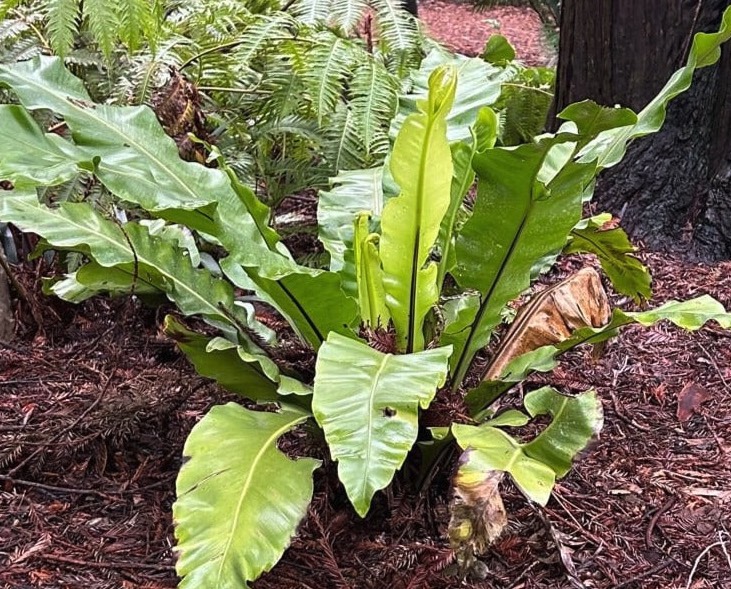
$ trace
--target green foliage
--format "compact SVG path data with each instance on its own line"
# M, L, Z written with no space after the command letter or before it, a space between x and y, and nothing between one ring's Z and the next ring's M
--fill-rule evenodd
M451 427L458 445L465 451L457 476L460 485L468 485L485 478L495 471L507 472L526 497L542 505L547 503L556 478L564 477L571 468L572 460L601 430L603 423L601 403L593 390L574 397L564 396L548 386L526 394L524 404L531 418L550 413L553 421L541 433L529 442L519 443L497 425L524 426L529 420L528 416L514 412L506 420L507 412L479 426L456 424Z
M390 483L395 473L403 464L417 437L419 408L426 409L447 377L450 348L446 347L402 355L385 354L371 348L367 344L332 333L318 354L312 406L315 418L324 431L333 459L338 462L339 476L356 511L362 518L368 512L373 494Z
M106 57L110 58L116 42L120 42L131 50L137 49L143 40L154 45L162 25L162 14L156 2L145 0L83 0L18 0L11 2L6 2L0 15L22 18L28 8L44 19L47 39L42 37L40 41L60 56L70 56L81 34L88 33L92 41Z
M639 312L615 311L608 325L578 329L566 341L515 359L497 381L468 390L476 354L486 347L510 306L567 246L586 250L588 239L603 245L595 250L620 291L639 296L649 295L646 276L621 234L599 235L597 221L581 219L598 171L619 161L631 139L659 129L667 102L686 87L694 69L714 63L719 45L731 36L731 8L719 33L696 38L688 64L641 114L584 102L564 110L561 130L509 147L500 130L500 97L517 70L435 52L409 78L411 87L390 127L395 143L384 140L383 167L341 173L323 198L319 218L331 265L321 270L298 264L271 225L271 212L214 150L217 168L183 161L149 108L97 104L58 58L40 57L28 63L0 66L0 81L21 104L0 108L0 173L15 184L0 197L0 220L43 237L40 248L74 253L85 263L50 288L75 301L99 292L167 296L183 314L207 323L206 336L169 317L165 327L200 372L252 401L249 409L233 404L213 408L191 432L178 482L174 514L182 587L242 587L275 565L307 510L317 460L288 458L276 448L280 437L302 423L319 424L356 513L364 517L376 492L389 484L419 437L419 418L437 395L465 394L474 418L438 431L442 444L456 440L465 453L456 482L463 492L471 483L496 495L500 473L506 472L530 498L545 503L556 478L566 475L575 456L601 428L601 404L592 391L572 398L546 388L525 395L525 414L514 409L488 420L491 402L531 371L551 369L557 355L577 345L605 340L627 324L668 320L692 330L711 320L731 329L731 315L709 296ZM241 123L278 149L276 124L304 127L304 111L315 133L340 115L364 127L352 133L372 155L381 141L364 112L385 111L380 101L349 102L351 73L331 60L351 56L357 43L318 28L296 38L302 26L286 15L242 16L270 32L197 51L185 61L197 65L208 55L225 61L231 52L247 63L239 78L262 82L273 55L257 48L282 43L282 51L302 43L316 52L317 68L338 80L334 86L309 74L300 50L287 53L289 98L273 101L281 112ZM103 187L109 196L108 207L60 199L54 190L82 176ZM530 441L518 441L499 428L521 425L544 413L552 418ZM44 133L34 116L50 111L64 120L65 136ZM263 307L282 316L292 328L275 334L256 318ZM369 100L376 73L364 71L360 96ZM225 35L240 26L233 16L211 24ZM394 77L393 61L368 53ZM478 182L476 200L464 201L473 178ZM340 153L351 153L341 132ZM339 12L346 23L355 17Z
M201 588L234 589L245 587L278 561L307 510L313 491L312 473L320 463L310 458L291 460L277 449L278 439L307 418L307 413L284 407L277 413L248 410L234 403L214 407L192 430L182 453L190 459L181 467L176 486L177 499L173 507L178 553L177 570L182 579L179 588Z

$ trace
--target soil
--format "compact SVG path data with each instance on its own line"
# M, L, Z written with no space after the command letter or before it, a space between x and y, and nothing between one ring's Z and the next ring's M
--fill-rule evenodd
M467 588L476 589L723 589L731 585L731 334L713 324L692 335L663 324L647 329L629 327L599 355L587 348L565 356L553 374L534 377L508 399L517 404L523 392L548 383L569 394L596 388L605 409L603 433L558 485L546 509L528 504L509 482L502 489L509 515L509 526L485 558L481 578L454 576L453 553L446 539L452 455L429 487L417 492L400 476L388 493L379 493L367 518L360 520L348 504L322 448L313 449L326 464L316 472L313 506L279 565L252 585L257 589L427 589ZM29 292L17 303L18 333L12 344L0 344L0 588L166 589L175 587L171 507L185 436L211 406L235 399L196 374L158 327L169 308L148 309L131 300L92 300L76 307L42 296L39 277L50 271L34 262L15 269L16 278ZM709 293L731 308L731 262L711 266L686 263L667 254L643 254L654 275L654 304ZM450 19L465 7L430 1L420 5L421 14L430 25ZM563 262L551 281L595 260L575 255ZM435 6L452 7L437 19Z

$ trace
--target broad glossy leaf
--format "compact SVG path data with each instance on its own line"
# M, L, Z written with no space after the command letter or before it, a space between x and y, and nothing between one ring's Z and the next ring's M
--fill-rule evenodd
M182 466L176 482L177 499L173 506L178 558L175 569L182 580L179 587L183 589L242 589L264 572L272 568L289 544L306 512L313 493L312 473L319 465L319 461L308 459L291 460L277 449L277 442L281 436L306 419L309 414L288 408L276 413L251 411L233 403L215 407L194 427L185 444L183 455L189 459Z
M493 330L501 321L501 311L506 304L529 287L533 266L542 258L563 248L570 232L580 219L584 192L591 184L595 171L594 164L568 163L547 186L536 180L544 159L552 146L567 139L563 135L514 148L496 148L475 156L474 165L479 179L478 194L473 213L462 229L457 240L457 265L453 274L460 286L478 290L483 296L473 329L466 332L461 357L457 363L455 384L460 383L475 353L487 343Z
M93 164L88 154L74 146L55 134L44 134L26 110L17 105L0 105L0 177L10 181L17 187L39 185L43 186L56 185L71 179L81 171L79 165L83 163L86 169L93 169Z
M277 309L290 323L301 338L317 349L331 331L347 334L355 321L358 313L356 301L345 294L341 288L340 275L330 272L324 272L313 275L307 274L292 274L276 280L271 280L246 269L236 263L230 256L221 261L221 268L229 279L240 288L255 291L257 295Z
M498 125L497 115L489 107L483 107L478 113L477 119L471 130L471 141L455 142L450 146L452 155L453 171L451 186L449 207L441 223L436 245L441 256L439 263L437 284L441 293L446 273L452 270L456 263L455 245L457 230L456 224L459 211L468 192L474 183L475 175L472 165L472 161L475 154L493 148L497 139Z
M564 476L570 469L573 459L599 432L603 424L603 414L601 404L594 391L588 391L575 397L564 396L548 386L526 394L524 404L531 418L548 413L553 420L539 435L523 445L494 425L473 426L458 424L453 425L452 431L460 447L464 450L458 475L467 480L477 481L493 475L494 471L508 472L515 483L528 498L542 505L546 504L556 479Z
M630 296L637 302L643 299L649 299L652 293L651 288L651 277L647 268L633 255L636 251L624 230L619 227L604 230L592 222L585 228L574 228L571 233L571 240L564 251L568 253L585 252L595 254L598 258L604 271L608 276L617 292Z
M45 238L54 248L80 251L89 255L100 265L133 272L136 265L145 267L143 278L147 279L174 301L184 314L198 314L228 322L234 313L232 288L228 283L211 275L207 270L194 268L187 257L173 244L160 237L151 236L145 227L135 223L128 223L122 226L101 216L87 203L61 203L56 209L40 204L34 191L7 191L0 199L0 219L14 224L22 230L36 233Z
M419 102L420 111L408 117L401 128L391 154L390 169L401 191L398 196L389 200L385 205L381 220L381 253L387 302L396 330L399 347L409 352L424 349L423 325L426 314L438 300L437 265L428 259L439 232L441 222L449 206L452 174L452 161L446 134L446 117L449 112L454 98L456 75L453 69L441 68L434 71L430 79L429 99Z
M73 303L79 303L89 298L103 293L111 296L124 295L132 293L143 298L148 295L154 296L162 294L160 289L157 285L158 280L154 273L150 273L147 268L138 266L136 274L134 264L120 265L113 267L105 267L93 262L89 262L76 271L53 283L48 290L60 298Z
M365 211L370 213L375 224L380 218L384 202L383 187L383 167L377 167L364 170L344 171L330 181L333 186L329 191L320 191L317 212L320 239L331 258L330 271L342 271L349 277L343 282L355 283L355 272L351 259L349 265L346 256L346 250L352 249L353 241L353 222L358 212Z
M417 436L419 407L426 409L439 388L445 382L451 348L441 348L405 355L384 354L359 341L346 338L333 333L320 349L318 356L312 408L316 419L324 431L333 459L338 462L338 473L349 497L359 515L365 516L375 492L387 486L395 473L402 465Z
M222 387L228 390L242 395L257 402L279 400L276 392L277 386L256 363L244 361L239 355L236 346L229 347L224 349L209 349L210 338L191 331L178 322L171 316L166 316L164 326L165 333L174 340L180 349L195 367L197 373L204 377L213 379Z
M61 115L71 130L76 145L89 148L90 152L103 158L97 173L102 182L114 193L151 211L173 208L194 209L205 206L215 200L218 191L230 190L225 173L181 160L175 142L164 133L152 110L146 107L119 107L94 104L79 79L70 74L59 58L39 56L30 61L0 66L0 81L12 89L28 110L48 109Z
M0 67L0 83L10 86L28 110L48 109L61 115L72 132L74 143L95 158L101 158L94 172L110 191L122 199L135 203L163 218L178 222L217 238L238 263L269 278L277 278L294 272L317 273L310 269L298 266L281 245L274 242L273 232L262 223L261 212L255 208L255 197L248 188L233 185L225 169L213 169L180 159L176 144L165 133L152 110L146 107L121 107L96 104L92 102L81 81L66 70L60 59L40 56L31 61Z

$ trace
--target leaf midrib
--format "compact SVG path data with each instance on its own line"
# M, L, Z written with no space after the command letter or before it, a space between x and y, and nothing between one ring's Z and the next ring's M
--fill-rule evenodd
M97 232L90 228L79 224L69 219L62 217L63 221L97 237L110 244L116 249L130 254L131 258L120 263L129 263L134 261L136 256L138 261L143 263L153 268L163 276L186 291L194 298L202 302L204 307L209 307L212 311L212 315L221 317L221 313L216 306L211 304L208 300L173 275L160 268L161 267L135 251L127 245L123 245L119 242L116 242L108 236ZM29 210L35 210L40 212L53 218L58 218L58 215L54 214L53 210L40 204L36 207L29 205L19 198L17 202ZM95 255L95 260L101 265L107 267L115 267L117 264L110 265L101 263ZM49 238L49 242L53 245L53 241Z
M236 506L235 514L232 520L226 544L221 555L217 575L217 585L222 586L222 580L223 568L232 545L234 536L234 532L238 526L244 500L248 492L259 462L260 462L265 454L276 441L279 437L288 431L298 423L306 418L306 416L298 415L287 423L273 432L265 441L257 452L253 460L249 469Z
M366 467L363 471L363 475L361 487L361 498L366 498L367 486L369 478L372 449L374 409L375 401L378 385L388 363L393 357L391 354L386 354L382 358L372 382L368 398L368 403L367 436L365 461Z
M200 206L210 204L211 200L202 200L198 194L194 191L177 175L152 153L147 150L130 136L124 133L117 127L108 123L104 119L94 115L90 110L79 107L69 100L67 96L52 89L47 88L37 83L31 78L25 77L20 72L6 68L1 68L8 72L32 87L41 89L40 93L45 93L50 94L65 104L70 110L74 110L83 117L88 117L118 136L123 138L132 146L158 165L168 175L188 194L195 200L200 202Z

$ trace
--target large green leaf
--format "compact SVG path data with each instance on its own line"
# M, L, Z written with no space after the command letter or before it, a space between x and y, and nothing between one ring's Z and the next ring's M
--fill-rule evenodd
M405 355L384 354L360 342L331 333L318 355L313 400L313 411L318 422L324 431L333 459L338 462L338 474L358 515L365 516L375 492L387 486L395 473L402 465L417 436L418 430L418 408L427 408L438 388L445 382L451 348L446 347Z
M347 296L341 289L339 275L331 272L323 272L315 275L305 274L292 274L276 280L266 278L253 271L247 271L230 257L221 261L221 268L229 279L238 287L255 291L257 295L277 309L288 321L302 339L317 349L331 331L347 334L357 315L357 305L355 300Z
M0 199L0 219L14 224L22 230L36 233L45 238L54 248L80 251L88 255L100 265L134 273L135 267L144 266L146 270L144 277L176 303L184 314L198 314L230 323L235 316L246 323L247 318L234 311L232 287L206 270L193 267L188 257L174 244L160 237L150 235L146 227L133 222L121 226L103 217L87 203L62 203L55 209L39 203L34 190L5 192Z
M463 486L475 485L499 471L507 472L522 492L530 499L542 505L547 503L556 478L564 477L570 468L573 458L597 435L603 424L602 404L593 390L574 397L564 396L548 386L526 394L524 403L531 417L547 414L551 415L552 421L539 435L529 442L522 444L494 425L500 421L480 426L458 424L452 425L452 431L460 447L465 451L461 459L458 478ZM512 414L508 424L516 423Z
M71 179L80 172L80 165L89 170L94 167L88 154L72 145L55 134L43 134L27 111L18 105L0 105L0 177L10 181L16 186L55 185Z
M584 252L595 254L598 258L604 271L608 276L617 292L630 296L638 302L642 299L649 299L651 295L651 277L647 268L633 255L636 251L624 230L619 227L604 230L600 223L596 223L589 220L587 227L575 227L571 233L571 239L564 251L567 253Z
M188 459L181 468L176 485L177 499L173 507L178 557L176 569L182 580L179 587L183 589L242 589L277 562L288 545L306 511L313 492L312 473L320 463L312 459L291 460L276 448L280 437L307 418L308 414L291 409L284 409L278 413L251 411L232 403L212 409L193 429L186 442L183 453Z
M474 165L479 179L478 194L473 213L462 229L457 240L457 265L453 274L460 286L478 290L482 296L481 305L471 329L464 332L463 343L456 346L460 356L456 365L455 386L461 382L475 353L488 342L493 329L500 323L502 307L529 287L533 266L542 258L563 248L570 232L580 219L584 194L595 174L595 165L569 162L546 186L537 179L546 155L555 144L568 140L570 136L561 135L514 148L497 148L475 156Z
M434 71L430 79L430 91L428 99L419 103L420 112L410 115L403 124L395 143L390 162L392 174L401 191L399 195L386 203L381 220L382 235L380 250L384 273L384 285L400 348L409 352L424 349L423 325L426 314L438 299L437 264L427 261L438 235L441 222L450 204L450 190L452 175L452 160L446 136L446 117L452 105L456 84L455 69L441 68Z
M93 103L80 80L72 75L58 58L38 57L31 61L0 67L0 82L12 88L24 106L29 110L48 109L61 115L71 131L74 142L93 158L101 158L94 171L103 184L118 197L137 204L157 215L216 237L238 263L272 279L296 272L317 274L313 270L297 265L262 219L262 213L251 190L233 182L225 169L214 169L180 159L176 144L165 133L152 110L146 107L118 107ZM51 158L47 164L56 165L56 160ZM69 157L69 164L75 163L75 158Z
M691 85L695 69L711 66L719 60L721 54L720 46L731 38L731 6L724 11L718 33L699 33L695 35L686 66L676 71L661 91L637 116L637 121L633 124L605 131L587 145L580 154L583 161L598 160L599 169L615 166L623 158L629 142L636 138L657 132L662 126L665 119L667 106L671 100L688 89Z
M465 197L475 181L475 174L471 164L476 153L485 151L494 147L497 138L498 126L498 117L489 107L482 107L477 115L477 119L471 129L471 141L455 141L450 147L452 156L453 168L449 207L441 223L436 245L440 253L437 283L441 292L446 274L452 270L456 263L455 245L457 232L456 222Z
M320 191L318 201L318 216L319 236L325 248L330 254L330 270L339 271L347 267L346 251L353 248L353 224L356 214L362 211L369 211L375 223L380 218L384 202L383 187L383 167L377 167L363 170L344 171L329 181L333 187L328 191ZM354 284L354 269L351 264L348 274Z
M213 202L219 191L230 190L226 176L222 172L180 160L175 142L165 134L152 111L145 107L118 107L94 104L79 79L68 72L59 58L39 56L30 61L0 66L0 82L12 88L23 105L29 110L48 109L61 115L71 130L76 145L88 148L103 159L97 173L104 184L121 197L136 203L151 211L170 208L197 209Z
M133 293L143 299L148 296L152 297L163 294L158 285L159 280L154 272L143 266L138 265L135 272L134 264L123 264L113 267L105 267L90 261L75 272L68 274L63 278L46 285L45 291L52 293L64 300L74 303L78 303L100 294L115 296L127 295Z
M209 349L210 338L188 330L171 316L166 316L164 326L165 333L173 339L181 350L195 367L197 373L205 377L213 379L226 389L244 396L255 401L275 401L279 400L276 392L277 386L264 372L262 368L253 362L246 362L240 356L236 347L232 347L224 349Z

